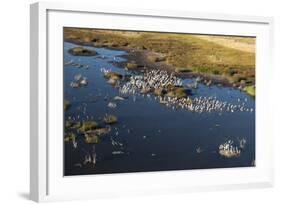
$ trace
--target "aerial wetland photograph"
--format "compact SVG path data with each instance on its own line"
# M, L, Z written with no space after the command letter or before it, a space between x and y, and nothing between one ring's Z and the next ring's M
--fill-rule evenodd
M76 28L64 27L63 32L63 84L64 94L63 99L64 131L63 135L64 147L64 176L143 172L188 170L201 169L247 167L255 167L255 62L256 38L252 36L240 36L141 31L107 30L92 28Z

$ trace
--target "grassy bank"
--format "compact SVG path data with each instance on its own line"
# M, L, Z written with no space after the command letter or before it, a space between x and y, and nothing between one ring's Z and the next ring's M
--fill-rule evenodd
M251 86L246 86L244 89L244 90L247 94L251 96L255 96L255 88L252 84Z
M227 79L232 83L236 85L246 86L255 84L255 38L228 37L192 35L163 33L141 32L133 32L111 31L88 29L64 28L64 34L65 40L72 41L78 43L103 47L123 48L145 50L157 53L162 58L153 58L149 60L170 65L178 72L185 72L190 70L191 72L217 75L222 76Z

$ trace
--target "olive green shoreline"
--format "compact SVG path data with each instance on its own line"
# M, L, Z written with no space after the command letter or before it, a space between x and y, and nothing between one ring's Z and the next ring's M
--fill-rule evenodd
M250 95L255 97L255 52L249 52L245 48L245 51L233 48L235 43L229 47L223 46L219 44L221 40L231 42L244 43L243 45L255 46L255 38L229 37L205 36L208 38L213 38L209 41L197 35L145 32L128 32L90 29L70 28L64 28L64 40L81 45L100 47L106 47L116 49L125 50L129 52L128 58L129 62L128 66L134 69L143 68L143 62L161 69L165 69L176 72L179 76L188 77L201 76L208 81L212 81L237 87L244 91ZM133 61L134 57L138 60ZM213 43L217 41L219 43Z

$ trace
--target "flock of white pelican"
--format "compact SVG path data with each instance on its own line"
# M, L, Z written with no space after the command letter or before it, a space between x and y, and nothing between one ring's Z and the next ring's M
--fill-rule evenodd
M80 74L78 74L74 76L74 81L71 82L70 85L72 88L77 88L88 85L88 81L86 77L85 77Z
M234 112L238 111L243 112L252 112L255 110L253 108L249 108L245 106L245 102L243 102L239 99L237 104L230 103L225 101L218 100L215 96L208 97L202 96L197 97L189 96L181 98L173 97L166 95L156 95L153 97L161 103L173 109L181 108L190 111L198 113L207 112ZM130 76L129 80L123 84L120 85L119 90L120 94L130 94L134 95L139 94L146 94L147 97L151 97L150 92L160 89L166 88L169 86L183 87L183 83L181 79L172 74L167 74L169 73L165 71L155 70L150 70L143 74ZM188 89L196 84L196 88L198 83L193 83L190 85L186 85L185 89ZM102 72L108 72L108 70L103 69Z
M239 147L234 145L234 141L233 140L229 140L219 146L219 154L225 157L229 158L236 157L240 156L241 152L245 145L245 144L244 145L243 147L239 146ZM245 143L246 143L246 140L244 139L242 139L244 143Z
M159 70L148 70L139 74L131 75L125 81L124 76L118 83L119 92L121 96L114 96L114 101L121 101L126 99L122 96L133 95L134 100L136 95L144 95L149 98L152 97L160 103L173 109L185 109L189 111L197 113L210 112L253 112L254 108L247 108L244 101L238 98L238 104L235 104L220 100L215 97L198 96L186 95L186 97L172 97L165 94L157 95L155 94L155 90L160 89L168 89L169 86L183 88L190 91L197 89L199 80L198 78L192 83L183 86L183 81L172 73L168 73L167 71ZM233 141L229 140L218 146L219 154L228 158L240 156L241 152L244 148L247 140L243 139L239 141L239 146L235 146ZM88 85L88 81L86 77L82 76L81 74L77 74L69 85L73 88L79 88ZM91 153L86 154L83 163L78 165L80 166L88 164L96 165L96 153L94 145ZM80 68L89 68L89 66L75 63L72 59L64 64ZM124 145L111 137L111 142L112 146L117 146L121 147ZM108 108L116 108L117 103L113 101L108 103ZM123 154L125 152L118 150L111 153L115 155ZM110 70L102 67L101 72L104 74L108 73ZM199 154L204 150L199 147L195 150ZM77 148L77 143L74 139L73 144L74 148ZM86 114L86 110L84 110L84 114ZM143 135L143 139L147 138ZM155 154L151 155L155 157ZM79 116L77 118L79 121Z

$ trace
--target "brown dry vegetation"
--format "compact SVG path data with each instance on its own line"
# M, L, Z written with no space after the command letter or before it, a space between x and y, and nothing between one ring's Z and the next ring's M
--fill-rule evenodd
M221 45L227 47L235 49L242 51L248 52L255 53L255 38L236 37L219 36L205 35L196 35L196 37Z
M89 29L65 28L64 31L64 36L65 40L81 44L105 47L118 48L124 48L144 50L150 51L158 53L162 56L161 62L173 66L175 70L190 70L196 73L204 73L223 76L232 83L244 85L254 85L255 81L255 38L214 36L204 35L179 34L165 33L141 32L135 32L113 31Z

